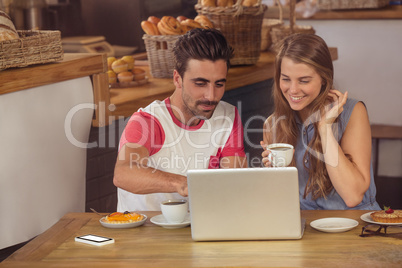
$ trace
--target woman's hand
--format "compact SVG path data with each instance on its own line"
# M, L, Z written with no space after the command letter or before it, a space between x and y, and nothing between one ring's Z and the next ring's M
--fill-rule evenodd
M271 151L267 149L267 144L266 144L262 141L260 141L260 145L261 145L264 151L262 153L262 162L263 166L267 167L271 167L272 165L271 161L269 160L268 156L271 152Z
M327 99L328 97L328 103L325 107L325 110L323 115L322 113L321 119L319 123L319 129L322 130L326 129L326 127L330 127L338 117L341 113L346 102L348 94L346 91L344 95L340 91L333 89L329 92Z

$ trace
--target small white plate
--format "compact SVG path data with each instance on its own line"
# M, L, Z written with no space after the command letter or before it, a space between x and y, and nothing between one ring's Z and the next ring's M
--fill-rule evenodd
M113 224L111 223L104 222L105 217L103 217L98 221L102 224L101 225L107 228L121 229L138 227L139 226L143 225L147 219L147 216L143 214L141 214L143 217L144 218L140 221L128 223Z
M330 218L325 218L316 220L310 223L310 226L320 231L325 232L335 233L340 232L345 232L350 230L354 228L359 224L356 220L345 218L337 218L334 217Z
M387 223L377 222L372 219L370 215L372 213L376 211L371 211L373 212L369 212L362 215L361 216L360 218L364 221L368 223L370 223L374 224L390 226L393 225L395 226L402 225L402 223Z
M187 226L190 225L191 221L190 220L190 215L188 214L182 223L171 223L167 222L167 221L163 215L164 214L160 214L160 215L155 216L150 219L151 222L157 225L167 229L171 229L182 228Z

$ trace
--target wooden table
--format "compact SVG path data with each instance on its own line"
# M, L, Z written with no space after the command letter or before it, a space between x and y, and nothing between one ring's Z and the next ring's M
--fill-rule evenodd
M102 227L98 221L101 216L91 213L71 213L66 215L51 228L17 251L1 263L0 267L124 267L254 267L280 266L293 267L402 267L402 242L400 238L376 236L366 237L359 237L362 227L367 224L359 217L368 211L317 211L302 211L302 217L306 219L306 227L302 240L273 241L238 241L216 242L194 242L191 238L191 228L173 229L166 229L155 225L150 222L150 218L161 212L144 212L148 217L147 222L142 226L130 229L110 229ZM323 217L344 217L354 219L359 222L359 226L347 232L339 233L323 233L310 227L310 222ZM73 237L85 234L95 234L114 238L116 243L99 247L76 242Z

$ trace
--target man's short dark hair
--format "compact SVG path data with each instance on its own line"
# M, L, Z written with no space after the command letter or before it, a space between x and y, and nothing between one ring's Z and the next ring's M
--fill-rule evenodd
M195 28L179 38L173 48L175 69L182 78L187 68L188 62L190 59L203 60L209 60L214 62L218 60L222 60L226 61L228 71L230 66L230 59L233 55L233 48L228 44L226 39L220 31L215 29L207 29Z

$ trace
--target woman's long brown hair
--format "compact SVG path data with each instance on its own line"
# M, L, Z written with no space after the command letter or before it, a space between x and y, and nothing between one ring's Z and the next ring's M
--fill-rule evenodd
M317 35L307 34L293 34L285 39L279 49L275 62L275 73L274 78L275 82L273 95L275 106L273 114L266 121L264 128L266 140L272 143L288 143L296 147L297 140L299 133L296 123L296 118L297 114L291 108L279 87L280 83L282 58L286 57L292 60L293 62L306 64L313 68L322 78L322 85L320 93L317 97L309 106L311 113L309 118L315 129L314 134L304 156L304 160L307 159L310 164L308 168L304 166L308 171L309 177L304 194L304 198L311 192L313 200L322 197L326 197L331 191L333 187L328 175L324 160L319 156L323 155L320 135L318 133L318 121L324 109L329 91L333 86L333 66L331 56L328 48L324 40ZM295 167L295 158L291 164Z

